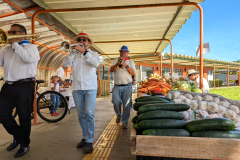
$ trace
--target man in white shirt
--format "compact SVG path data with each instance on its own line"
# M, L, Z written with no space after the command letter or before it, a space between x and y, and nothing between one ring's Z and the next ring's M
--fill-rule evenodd
M189 69L187 73L188 73L188 78L192 81L194 81L194 85L198 87L200 87L200 78L198 72L197 72L193 69ZM209 85L206 79L204 77L203 79L203 93L209 93Z
M121 50L119 50L120 52L120 57L115 59L110 69L110 72L114 72L114 87L112 91L112 102L114 105L114 109L117 116L116 123L120 123L121 117L122 119L122 128L127 129L128 127L128 121L130 114L131 103L132 89L132 81L135 81L135 79L132 79L132 74L134 78L136 68L135 67L134 61L129 59L128 55L129 51L127 47L128 46L122 46ZM121 62L123 66L122 70L117 68L117 67ZM121 104L123 104L123 115L121 112Z
M55 75L59 77L59 78L58 82L60 86L65 85L66 85L66 82L64 80L64 68L66 67L62 68L64 67L59 67L56 71Z
M93 150L92 144L94 136L95 124L94 112L96 100L97 90L97 81L96 68L100 65L100 61L98 53L90 50L89 47L92 45L93 41L86 33L80 33L75 38L76 43L83 43L84 47L79 45L76 45L71 48L73 49L70 53L63 61L63 66L68 67L73 66L72 71L73 81L72 85L74 101L77 109L79 121L80 125L81 125L83 138L81 142L76 147L79 148L85 147L85 153L91 153Z
M29 148L30 141L31 123L31 114L33 105L33 101L35 84L34 79L37 73L37 63L40 58L39 53L37 47L29 42L25 37L9 39L10 44L0 50L0 66L3 66L4 70L4 77L5 83L2 88L0 95L0 120L5 128L9 134L13 135L14 141L8 146L7 150L10 151L16 148L20 143L20 148L14 157L16 158L24 155L28 152ZM14 35L27 35L26 30L24 26L17 24L13 24L7 34ZM18 113L20 124L19 126L13 117L12 112L14 107L16 107Z

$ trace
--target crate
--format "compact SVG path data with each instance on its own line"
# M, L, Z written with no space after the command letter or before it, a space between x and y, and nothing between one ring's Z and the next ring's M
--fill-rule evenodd
M240 139L213 138L184 137L162 136L154 136L136 135L136 130L133 128L131 132L131 144L132 142L131 150L132 154L137 155L145 156L164 157L183 158L206 159L240 159Z

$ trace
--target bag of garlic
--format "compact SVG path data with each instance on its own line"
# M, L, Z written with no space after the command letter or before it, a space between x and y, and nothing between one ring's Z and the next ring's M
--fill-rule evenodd
M214 97L212 101L217 104L221 103L220 102L220 99L218 97Z
M237 116L237 115L234 111L230 110L228 110L224 113L224 117L232 120L236 118Z
M236 124L240 122L240 116L236 115L238 116L234 119L233 120L234 123Z
M173 103L182 103L183 99L175 99L174 98Z
M184 96L188 99L193 99L193 96L190 94L185 94Z
M213 99L213 97L209 95L207 95L203 97L203 101L212 101Z
M227 109L220 105L218 105L218 113L223 114L225 113Z
M205 101L200 101L198 105L199 105L199 109L202 111L207 111L207 102Z
M192 100L197 100L202 101L202 97L200 96L196 96L192 98L194 99Z
M239 112L239 108L237 106L231 105L231 107L230 105L228 109L232 110L236 113L238 114Z
M219 108L218 109L218 104L217 104L213 102L209 102L207 103L208 107L207 105L207 111L208 109L209 113L214 113L218 112Z
M196 110L200 107L198 107L198 102L195 100L190 100L190 104L189 104L192 110Z
M219 104L224 107L227 108L229 108L230 104L229 102L225 101L220 101L220 103Z

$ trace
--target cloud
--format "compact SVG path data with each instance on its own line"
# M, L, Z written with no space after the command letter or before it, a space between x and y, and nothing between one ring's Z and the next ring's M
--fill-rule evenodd
M230 52L226 52L224 53L228 53Z
M236 45L234 48L240 47L240 45Z
M235 54L239 54L237 53L232 53Z

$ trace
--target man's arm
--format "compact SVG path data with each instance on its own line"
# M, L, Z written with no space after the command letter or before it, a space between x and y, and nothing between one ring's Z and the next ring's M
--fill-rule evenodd
M31 44L24 48L21 46L16 42L12 44L12 47L17 54L18 54L21 59L22 60L26 63L31 63L37 60L38 57L39 59L39 54L38 50L36 46Z
M127 72L128 71L130 75L135 75L135 66L133 62L133 65L131 61L130 63L131 63L129 67L127 68ZM121 64L125 67L129 66L124 62Z
M62 64L64 67L68 67L72 66L73 62L73 60L75 56L76 53L72 52L71 53L67 55L64 59Z
M114 64L116 65L111 66L110 71L111 72L115 72L117 68L118 63Z

